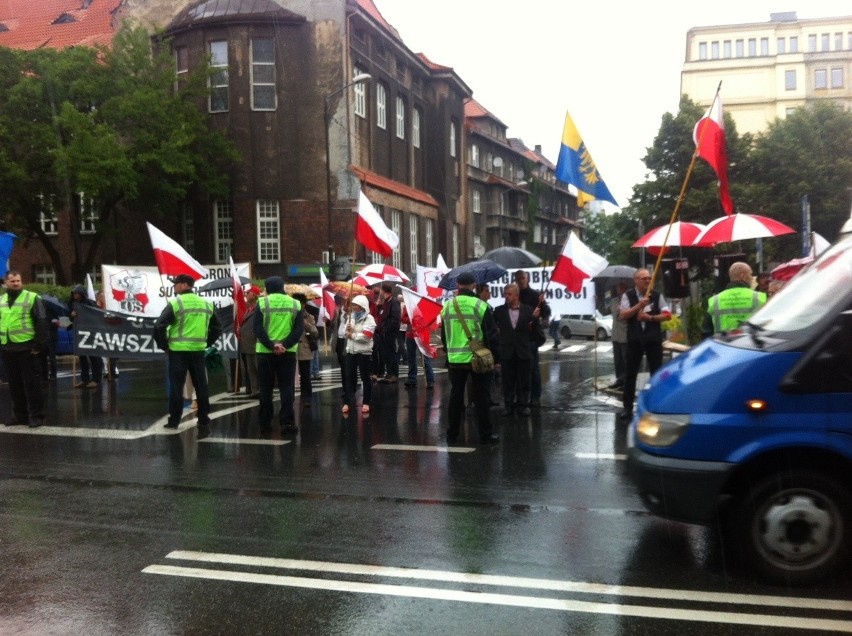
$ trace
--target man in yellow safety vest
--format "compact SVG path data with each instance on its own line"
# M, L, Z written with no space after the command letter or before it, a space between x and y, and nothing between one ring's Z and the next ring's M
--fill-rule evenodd
M707 315L712 324L712 333L726 333L734 330L743 322L747 321L752 314L767 302L767 294L752 289L752 269L746 262L734 262L729 269L729 283L725 290L709 298L707 305ZM709 326L705 320L704 333L710 332Z

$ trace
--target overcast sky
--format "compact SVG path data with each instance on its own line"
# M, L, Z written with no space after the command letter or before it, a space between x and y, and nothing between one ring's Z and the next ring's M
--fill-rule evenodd
M799 8L787 1L769 0L650 1L492 0L373 0L387 21L396 28L411 51L424 53L434 62L451 67L472 90L474 98L508 126L508 136L521 138L530 149L540 144L545 157L556 163L565 113L569 111L601 174L620 205L626 205L634 185L646 178L642 157L653 142L664 112L676 112L679 100L680 73L685 57L686 33L690 27L768 21L771 12L796 11L799 18L843 16L852 13L850 0L802 0Z

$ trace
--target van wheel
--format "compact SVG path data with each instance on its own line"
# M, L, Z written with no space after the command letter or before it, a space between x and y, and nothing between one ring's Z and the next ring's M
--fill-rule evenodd
M598 341L608 340L607 339L608 337L605 329L601 327L597 327L597 333L596 337Z
M843 566L849 556L849 540L852 527L852 505L849 492L831 477L808 471L791 471L765 478L743 494L735 505L732 528L735 544L749 563L767 580L779 584L800 585L821 579Z
M560 327L560 334L562 339L566 339L567 340L571 338L572 334L570 328L566 325L564 325Z

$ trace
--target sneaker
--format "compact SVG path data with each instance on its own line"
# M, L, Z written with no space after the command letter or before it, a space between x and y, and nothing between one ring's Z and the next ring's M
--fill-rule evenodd
M169 429L177 429L179 425L179 422L167 422L164 426L164 428Z
M100 383L95 381L91 381L85 384L85 388L89 388L90 389L95 388L99 388L100 387Z

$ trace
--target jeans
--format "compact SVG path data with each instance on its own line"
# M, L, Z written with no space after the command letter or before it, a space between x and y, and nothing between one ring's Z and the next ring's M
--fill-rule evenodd
M313 377L319 375L320 371L320 359L319 348L313 352L312 358L310 362L310 373Z
M182 415L184 402L183 391L185 380L188 372L194 387L198 404L198 424L201 426L209 424L210 404L205 362L204 351L168 351L169 400L169 413L168 424L175 426L179 423Z
M418 367L417 362L417 358L419 351L416 342L413 338L406 338L405 342L408 368L407 379L410 383L416 381ZM432 363L432 359L426 356L422 356L424 363L424 367L427 385L434 385L434 372Z
M559 332L559 320L555 319L551 319L549 327L549 334L554 342L554 346L558 347L561 342Z
M273 397L273 389L277 380L280 395L281 405L279 420L281 426L295 426L294 402L295 398L295 376L297 361L295 352L287 352L281 355L262 353L258 354L258 376L260 393L259 416L259 427L261 431L268 431L271 427L271 422L274 414Z

